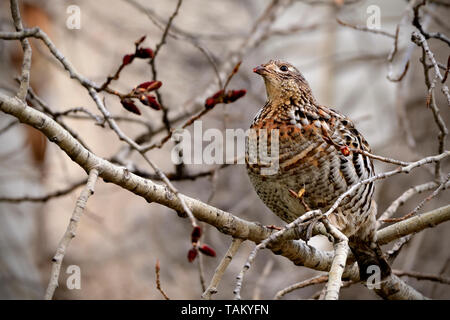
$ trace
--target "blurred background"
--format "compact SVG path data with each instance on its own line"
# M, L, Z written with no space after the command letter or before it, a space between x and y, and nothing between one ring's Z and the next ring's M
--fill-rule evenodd
M439 132L430 110L426 108L426 92L420 49L410 41L412 12L406 10L409 1L295 1L279 14L256 45L246 46L253 27L272 1L204 0L184 0L173 22L173 29L191 40L168 38L156 59L158 78L164 83L160 91L169 112L169 118L185 119L182 114L191 112L206 98L205 89L217 79L209 61L193 43L207 50L217 66L221 66L233 52L243 49L242 66L229 85L230 89L247 89L247 95L233 104L218 106L202 119L204 128L248 128L253 117L266 100L262 78L252 73L252 68L271 59L283 59L297 66L309 82L318 101L349 116L371 145L375 154L408 161L437 153ZM161 267L161 285L171 299L199 299L202 292L197 261L189 263L186 257L190 244L191 225L172 210L157 204L151 204L118 187L99 180L62 265L60 285L55 294L55 299L163 299L155 284L155 263L159 259ZM144 45L154 49L163 34L157 24L164 26L176 7L176 0L55 1L20 1L22 16L27 26L40 26L79 73L100 84L118 68L124 55L134 52L134 41L147 34ZM66 195L39 202L14 203L0 202L0 299L42 299L49 278L52 257L68 223L81 187ZM85 179L85 173L62 152L33 129L17 124L13 118L2 113L0 117L0 197L40 196L64 189ZM180 191L248 220L281 226L283 222L270 212L258 198L248 179L244 165L231 165L216 171L213 176L174 183ZM56 112L80 106L97 114L96 106L83 87L71 79L42 43L32 39L33 51L31 87ZM397 269L450 276L450 227L448 223L420 232L402 251L393 266ZM292 263L265 250L258 255L244 282L242 298L272 299L277 290L320 273ZM112 131L101 127L79 113L63 119L97 155L107 158L117 155L123 146ZM152 142L163 137L161 112L142 107L140 118L124 110L116 96L105 95L107 107L115 115L143 121L120 121L121 128L132 138L152 131ZM420 169L408 175L397 176L377 183L376 196L380 214L394 200L410 187L434 180L427 169ZM395 39L339 25L337 18L350 24L364 26L371 15L367 8L372 5L379 7L381 29L394 35L398 23L403 20L399 34L398 50L392 65L393 77L399 77L410 58L409 69L401 83L387 80L390 69L387 59ZM0 90L12 93L17 87L14 77L19 76L22 54L19 41L0 41ZM214 298L230 300L237 276L254 244L245 241L229 266ZM204 240L216 250L217 258L202 257L206 285L231 242L230 238L207 225ZM138 60L126 68L111 86L125 93L138 84L151 79L151 68L145 60ZM425 9L427 29L450 34L449 7L445 1L432 1ZM405 278L407 282L427 296L437 299L450 299L450 288L444 284ZM174 167L170 160L171 142L148 154L166 172L174 172ZM342 290L341 299L379 299L360 284ZM70 264L81 268L81 290L68 290L65 284L68 276L65 271ZM8 1L1 1L0 6L0 30L13 31ZM449 55L449 48L439 41L428 40L437 60L445 64ZM307 299L323 287L316 285L288 294L284 299ZM73 13L67 9L74 4L80 9L80 29L68 29L67 22ZM439 196L426 204L422 212L448 204L448 191L443 191ZM404 216L431 192L415 197L398 210L397 216ZM450 112L440 92L436 90L442 117L448 125ZM332 249L326 240L316 236L311 243L323 249ZM189 165L184 169L191 173L214 168L206 165ZM139 157L133 153L127 160L147 169ZM375 162L377 172L392 169L392 165ZM448 172L448 160L442 172Z

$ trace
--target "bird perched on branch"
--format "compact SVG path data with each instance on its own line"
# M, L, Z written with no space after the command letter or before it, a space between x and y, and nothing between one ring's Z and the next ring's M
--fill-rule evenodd
M361 150L371 152L368 143L347 117L336 111L319 104L314 97L308 83L300 72L292 65L285 62L272 60L267 63L257 67L253 71L262 76L265 82L268 100L255 117L251 125L254 136L247 141L246 160L248 175L259 197L280 218L289 223L310 210L320 209L324 212L331 207L338 197L351 186L374 175L374 169L371 159L357 151ZM349 245L359 265L361 279L366 279L372 272L367 273L369 265L378 265L383 277L390 273L390 268L376 242L376 204L373 200L374 187L373 183L361 184L353 193L346 197L327 219L349 238ZM260 159L263 154L266 159ZM267 159L273 160L268 164Z

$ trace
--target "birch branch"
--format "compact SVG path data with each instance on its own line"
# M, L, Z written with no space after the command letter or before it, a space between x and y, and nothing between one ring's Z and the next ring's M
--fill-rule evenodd
M21 71L20 87L17 95L21 100L25 101L29 87L30 77L32 50L28 39L22 38L20 40L23 52L23 57ZM16 31L20 32L24 30L17 1L15 0L10 0L11 13Z
M382 229L377 232L377 240L380 245L389 243L394 240L407 235L418 232L426 228L434 226L450 219L450 205L449 205L415 216L403 221L401 221Z
M294 284L287 287L277 292L274 298L276 300L278 300L288 293L309 286L326 282L328 279L328 275L321 275Z
M216 269L212 279L209 285L205 291L202 295L202 299L210 300L213 294L217 293L217 288L222 278L224 273L243 241L242 239L237 238L233 238L232 242L230 246L222 260Z
M45 297L46 300L52 300L55 290L58 286L58 282L60 273L61 265L68 247L72 239L76 236L76 232L79 220L80 220L87 203L88 198L94 193L94 188L99 172L96 168L90 169L88 180L86 186L82 191L77 201L68 226L59 244L55 254L52 260L52 269L48 286L46 290Z
M342 277L345 267L348 254L350 250L348 244L348 238L337 229L337 228L330 224L328 220L324 219L323 222L328 231L334 238L334 252L335 252L328 276L328 281L326 287L325 300L338 300L340 288L342 283Z

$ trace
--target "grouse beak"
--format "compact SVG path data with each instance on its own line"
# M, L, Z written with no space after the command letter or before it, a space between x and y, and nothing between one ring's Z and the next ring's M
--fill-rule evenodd
M262 66L258 66L253 69L253 72L258 74L261 75L262 75L268 72L268 71L265 67L261 65Z

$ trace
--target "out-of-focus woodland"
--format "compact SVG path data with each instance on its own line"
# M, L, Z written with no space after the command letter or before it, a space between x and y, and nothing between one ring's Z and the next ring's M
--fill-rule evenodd
M163 83L156 93L162 111L136 103L142 114L138 116L125 110L116 94L98 90L98 95L124 133L140 145L160 142L171 128L178 128L204 109L204 100L220 89L218 78L224 83L237 62L242 61L238 72L232 76L228 89L246 89L245 96L230 104L218 104L201 117L204 129L248 128L254 116L266 100L264 82L251 71L254 67L271 59L282 59L294 64L309 82L318 101L349 116L371 145L373 154L408 162L443 153L448 147L448 135L443 134L449 124L450 110L445 90L449 65L450 5L449 1L409 1L307 0L303 1L173 0L55 1L29 0L18 2L24 28L40 27L79 74L100 86L117 71L125 55L135 52L135 41L146 35L140 46L158 52L154 59L133 59L108 86L119 92L128 92L138 84L157 79ZM172 209L157 203L150 203L115 184L98 180L62 263L54 299L164 299L157 287L155 265L159 265L158 282L169 299L199 299L233 240L207 223L197 221L203 230L202 241L215 249L216 257L199 254L193 262L187 260L192 229L189 218L182 218ZM43 299L52 271L52 259L68 225L78 197L86 184L86 172L40 132L1 111L0 116L0 299ZM27 103L65 126L96 155L164 185L147 161L112 130L85 86L71 77L40 38L27 37L32 50L32 58ZM145 155L164 172L179 192L249 221L278 226L284 225L258 198L247 177L245 165L193 165L175 166L170 159L174 141L169 141L149 151ZM404 245L392 266L400 278L430 299L450 299L450 233L448 222L416 233ZM375 185L379 216L408 189L428 183L423 192L410 191L412 196L399 207L392 218L400 218L413 211L415 216L448 205L449 163L447 157L441 161L438 176L435 163L378 181ZM292 284L326 273L295 265L290 260L262 249L246 274L240 295L247 299L272 299L278 291ZM17 94L21 81L24 40L0 39L0 92L11 97ZM223 275L213 299L232 299L237 277L255 244L244 240ZM380 299L377 295L359 282L341 288L340 299ZM0 9L0 35L16 31L8 1L1 1ZM320 296L324 281L286 294L282 299L306 299ZM66 289L67 269L72 264L81 269L81 289ZM307 243L322 250L334 250L332 245L324 236L316 236ZM80 28L71 29L66 25L75 11L67 10L73 4L80 9ZM399 165L374 160L377 173L396 169ZM369 28L374 8L379 8L380 29ZM422 36L436 60L434 65L421 45ZM413 32L421 37L412 41ZM436 66L444 80L436 75ZM388 252L392 243L383 247Z

